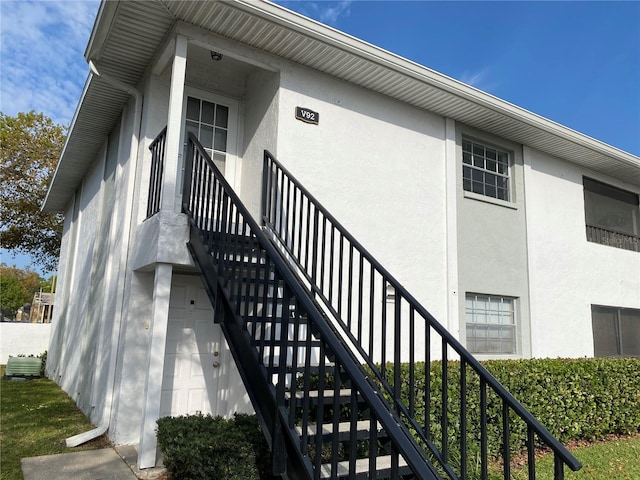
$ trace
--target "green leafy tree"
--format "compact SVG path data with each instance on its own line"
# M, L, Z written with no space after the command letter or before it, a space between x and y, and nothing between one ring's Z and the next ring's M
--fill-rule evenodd
M34 261L50 271L54 271L59 253L63 218L62 214L42 212L41 207L47 192L48 186L66 139L66 128L56 124L43 114L32 112L20 113L13 117L0 112L0 156L1 160L0 177L0 241L3 248L30 255Z
M44 281L37 273L27 268L22 270L14 266L10 267L3 263L0 266L0 304L3 316L11 319L15 318L16 312L21 307L26 304L30 304L35 293L39 291Z

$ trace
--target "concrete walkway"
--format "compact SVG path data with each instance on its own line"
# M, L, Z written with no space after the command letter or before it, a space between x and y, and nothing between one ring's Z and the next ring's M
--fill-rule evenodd
M137 453L134 446L119 447L119 452L112 448L102 449L25 458L21 460L24 480L136 480L140 479L149 480L162 478L166 470L162 468L157 468L140 471L135 467Z

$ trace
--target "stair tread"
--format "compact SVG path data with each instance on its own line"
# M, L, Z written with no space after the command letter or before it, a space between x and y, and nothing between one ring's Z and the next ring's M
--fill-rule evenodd
M370 432L371 420L361 420L356 422L355 428L357 432ZM350 433L352 429L351 422L341 422L337 424L338 428L338 434ZM334 427L333 423L321 424L321 429L322 435L332 435L334 432ZM317 424L309 424L307 427L308 436L313 436L317 435ZM299 436L303 434L302 426L296 426L295 429ZM381 425L376 421L376 427L378 432L382 432L383 430Z
M301 373L307 368L312 372L315 373L320 369L320 365L316 364L310 365L306 367L302 364L295 367L295 372ZM272 365L268 362L264 362L263 364L268 370L275 369L279 369L280 365L277 358L274 358L274 361ZM334 363L327 362L324 366L326 373L331 373L334 367ZM294 368L290 363L286 365L286 369L294 370ZM332 390L334 389L326 389L326 391Z
M262 345L269 346L273 346L277 347L282 346L281 344L282 340L278 338L274 339L269 338L259 339L253 339L253 343L257 346ZM305 338L305 340L297 340L297 348L302 349L306 347L315 348L319 348L323 342L320 340L312 340L307 343ZM295 341L291 339L287 339L286 342L285 347L290 349L294 347Z
M332 475L331 468L331 464L323 464L320 468L320 478L349 478L349 461L342 461L337 463L337 471L335 475ZM376 469L377 473L376 478L381 478L387 476L391 472L392 458L390 454L385 456L378 456L376 459ZM366 479L371 477L368 476L369 470L369 457L355 460L355 476L362 476L367 475ZM408 469L408 465L401 455L398 459L399 469Z
M340 397L347 397L351 396L351 389L342 389L338 391ZM334 397L334 388L328 388L330 389L325 389L323 393L325 397ZM308 397L311 399L317 399L319 395L319 391L315 390L310 390ZM297 390L295 394L296 399L300 400L304 399L305 395L303 390ZM290 392L285 393L288 399L290 396Z

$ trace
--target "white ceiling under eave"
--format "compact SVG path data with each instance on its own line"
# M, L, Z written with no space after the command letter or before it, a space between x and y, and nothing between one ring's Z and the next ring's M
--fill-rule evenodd
M95 159L111 129L120 116L124 105L130 96L125 92L117 90L98 77L90 75L84 90L80 107L76 112L67 141L43 206L44 211L63 211L66 207L77 189L91 164Z
M87 59L97 59L104 71L123 82L136 85L175 21L183 21L270 53L318 70L416 106L564 159L640 187L640 158L577 132L391 53L270 3L240 0L223 2L207 1L152 0L139 2L106 2L101 9L86 54ZM105 123L116 119L96 119L91 105L83 105L87 99L98 103L97 97L108 92L89 89L83 99L76 122L70 134L70 144L89 142L89 138L76 140L75 128L84 129L84 118ZM47 209L61 209L64 195L57 201L47 199ZM65 151L61 162L83 162ZM103 127L94 123L87 133L93 128L96 132L109 131L113 123ZM53 196L59 186L56 179L49 194ZM93 151L94 146L87 143L86 154Z

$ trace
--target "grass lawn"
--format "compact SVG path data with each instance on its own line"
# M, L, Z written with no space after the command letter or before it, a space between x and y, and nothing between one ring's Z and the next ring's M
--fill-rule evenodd
M640 480L640 435L616 438L570 449L583 466L576 473L565 467L565 480ZM536 461L538 468L536 478L540 480L553 480L553 455L546 455ZM514 480L523 480L527 478L526 468L515 471Z
M25 381L6 380L3 378L0 382L0 480L23 480L20 462L20 458L100 448L109 444L105 438L100 438L81 446L70 449L65 446L65 438L95 428L73 402L54 382L45 378ZM6 366L0 366L0 375L4 375Z
M105 436L81 446L70 449L65 446L66 438L93 428L92 424L77 408L74 403L54 382L44 378L34 380L22 381L0 380L0 480L23 480L20 458L107 447L109 443ZM640 480L640 434L633 436L613 439L571 449L573 453L583 464L582 470L575 472L565 469L565 479L570 480ZM553 456L545 455L537 460L539 480L553 480ZM512 470L513 480L525 480L527 476L526 467ZM0 365L0 375L4 375L5 367Z

